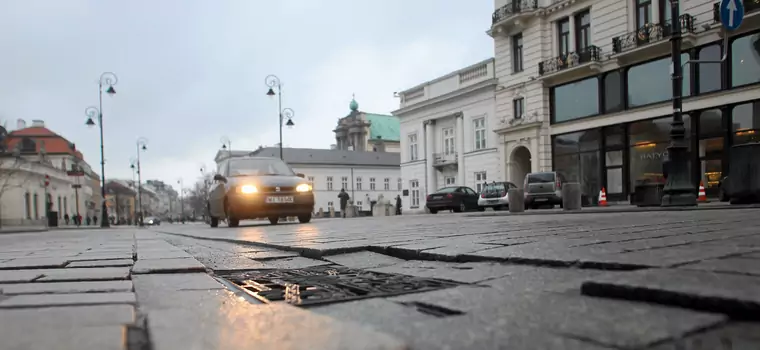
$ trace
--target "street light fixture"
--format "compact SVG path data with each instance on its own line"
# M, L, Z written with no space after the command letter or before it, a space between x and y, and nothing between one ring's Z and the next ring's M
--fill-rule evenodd
M101 211L101 227L105 228L110 227L108 216L106 200L106 192L105 188L106 184L105 171L104 142L102 103L103 87L108 86L106 93L113 96L116 92L113 86L117 84L118 80L117 76L113 73L109 72L104 72L100 77L98 84L99 92L99 107L89 107L85 109L85 114L88 118L85 124L90 127L96 125L95 118L97 118L97 124L99 128L100 137L101 173L101 202L102 206Z
M177 182L180 186L180 192L179 190L180 200L180 220L183 224L185 222L184 211L184 183L182 178L180 178Z
M139 226L144 226L144 210L142 204L142 194L141 190L142 186L141 175L141 168L140 153L147 150L147 144L148 140L142 137L137 140L136 144L137 152L137 172L138 180L137 184L138 194L138 205L139 213L138 211L139 219Z
M270 97L278 96L279 125L279 148L280 158L284 160L283 153L283 123L286 118L288 123L284 123L289 127L293 127L295 125L292 119L294 115L294 111L290 108L282 109L282 85L280 79L274 75L270 75L265 78L265 83L269 88L266 95ZM276 87L277 92L273 91Z

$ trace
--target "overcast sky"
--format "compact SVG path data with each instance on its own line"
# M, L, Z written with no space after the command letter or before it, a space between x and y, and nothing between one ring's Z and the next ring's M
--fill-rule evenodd
M283 82L283 106L295 110L295 128L284 130L285 146L326 148L335 141L332 131L338 118L345 116L353 93L363 112L387 113L399 107L393 93L493 56L493 42L486 34L494 4L492 0L275 0L0 0L0 120L13 130L17 119L43 119L47 127L74 142L89 164L99 172L98 128L87 129L84 108L98 103L97 80L105 70L118 74L117 95L103 99L107 177L131 178L130 159L136 156L136 139L148 138L148 151L142 154L143 179L160 179L175 186L180 177L187 186L197 179L201 165L211 168L222 137L230 138L233 149L249 149L277 143L277 101L267 98L264 78L275 73Z

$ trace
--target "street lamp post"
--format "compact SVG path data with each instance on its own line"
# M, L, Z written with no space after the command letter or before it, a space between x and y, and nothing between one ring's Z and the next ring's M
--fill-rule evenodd
M180 220L183 224L185 222L184 213L184 186L183 179L180 178L177 182L180 186L180 192L179 190L180 198Z
M673 68L672 73L673 117L670 134L671 142L668 148L668 159L666 165L667 175L665 185L663 189L662 206L693 206L697 205L695 189L692 185L689 169L689 153L685 138L685 129L682 114L682 91L683 69L681 61L681 48L682 38L679 5L679 0L670 0L672 24L673 24L671 40L671 56Z
M138 194L138 205L139 211L138 215L139 221L139 226L144 226L144 211L142 203L142 194L141 189L142 185L141 178L141 168L140 153L147 150L147 139L141 137L137 140L136 144L137 156L137 174L138 180L137 184Z
M281 160L284 159L283 154L283 123L286 118L287 120L286 124L289 128L295 125L292 119L294 116L294 112L292 109L288 108L283 109L282 104L282 85L280 79L274 75L270 75L265 78L265 83L269 88L267 95L271 97L278 96L279 129L279 151ZM273 91L276 87L277 92Z
M99 107L89 107L84 111L88 118L85 125L92 126L96 125L93 118L97 118L100 135L101 171L101 194L102 198L101 219L101 227L110 227L107 210L106 199L106 192L105 187L106 185L105 174L104 141L103 125L102 102L103 87L107 85L108 87L106 91L111 96L116 93L113 87L117 83L118 79L114 73L106 72L101 75L98 83L99 91Z

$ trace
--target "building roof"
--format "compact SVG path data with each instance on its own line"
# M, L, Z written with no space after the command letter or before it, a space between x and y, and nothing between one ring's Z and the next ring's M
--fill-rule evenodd
M400 142L400 124L399 117L388 115L365 113L365 117L371 123L370 128L370 139L374 140L377 139L381 139L387 141L393 141Z
M400 166L400 154L387 152L366 152L341 150L300 148L283 148L283 154L284 160L293 166L302 165L333 165L356 166ZM269 147L251 151L233 151L231 156L235 157L249 155L253 156L272 157L279 158L279 148L275 147Z
M45 127L37 126L33 126L10 132L7 138L7 149L14 149L25 138L32 139L36 144L35 153L39 153L44 144L45 153L52 154L69 154L83 160L83 154L76 149L75 145L62 136L53 132Z

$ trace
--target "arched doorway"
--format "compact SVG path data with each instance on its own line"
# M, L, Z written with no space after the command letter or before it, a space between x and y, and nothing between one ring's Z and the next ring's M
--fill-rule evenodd
M525 146L519 146L514 149L510 158L511 165L511 178L514 183L520 188L522 188L525 176L532 171L531 168L531 153Z

